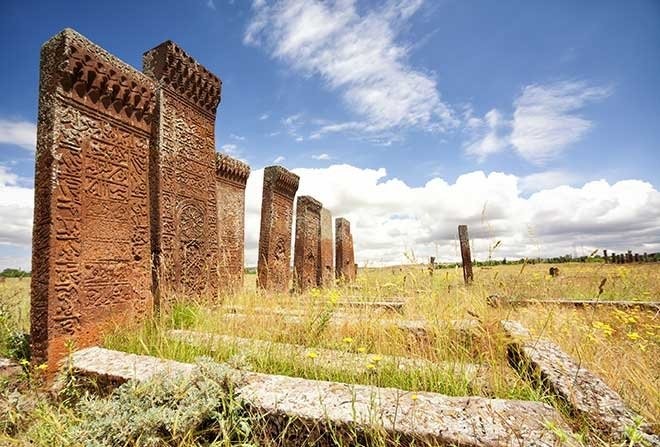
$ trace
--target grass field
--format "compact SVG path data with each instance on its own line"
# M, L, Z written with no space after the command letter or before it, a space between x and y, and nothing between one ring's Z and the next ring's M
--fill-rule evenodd
M462 272L457 269L436 269L431 276L426 267L417 265L360 270L356 283L325 290L313 290L303 295L264 296L255 290L255 275L247 275L245 291L239 295L190 298L171 296L159 321L147 321L132 327L115 327L104 336L103 345L109 348L188 361L203 355L256 371L317 379L390 386L413 391L433 391L451 395L477 395L553 402L551 397L521 379L507 364L505 340L499 325L501 319L519 320L533 332L553 340L572 356L601 377L656 429L660 431L660 319L650 311L622 310L609 307L579 308L540 305L516 308L488 306L486 296L497 295L504 297L540 299L559 298L660 301L660 264L618 266L595 263L560 264L559 277L548 276L549 264L515 265L475 268L475 282L467 288L462 282ZM9 333L28 330L29 280L0 282L1 330L0 349L5 356L11 347ZM197 347L169 339L166 331L177 328L302 345L313 348L304 355L267 349L244 350L232 344ZM415 358L459 364L467 362L486 366L478 380L470 383L460 374L421 370L411 374L380 365L379 358L386 355ZM34 417L14 439L50 439L48 434L60 424L70 424L75 418L70 409L49 407L42 409L44 421ZM313 349L327 348L353 353L364 359L364 369L345 368L339 363L327 364L316 361ZM338 303L344 300L377 301L403 299L407 303L402 314L391 311L341 308ZM383 320L426 320L433 336L416 338ZM451 321L465 319L478 320L481 326L469 337L454 328ZM282 313L268 314L268 310L299 309L300 320L292 324ZM227 317L226 311L229 306L241 306L241 317ZM588 434L589 426L573 425L577 431ZM341 316L343 323L333 324L333 319ZM359 319L357 323L345 322L348 317ZM37 435L36 423L43 426Z

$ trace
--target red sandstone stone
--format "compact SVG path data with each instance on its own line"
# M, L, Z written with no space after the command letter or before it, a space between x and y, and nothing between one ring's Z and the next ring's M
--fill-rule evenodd
M321 269L320 260L321 211L322 204L310 196L299 196L297 200L296 215L296 227L294 253L294 278L296 287L300 292L319 285L318 281Z
M154 277L158 298L163 291L171 289L191 293L202 293L214 290L217 282L218 242L216 184L215 119L221 93L221 81L171 41L167 41L144 54L144 72L158 83L158 108L151 141L151 162L155 167L151 173L152 245L156 270Z
M291 259L291 234L293 219L293 202L299 183L299 177L280 166L269 166L264 169L264 173L258 265L258 286L265 290L273 292L284 292L288 290L291 273L290 263Z
M329 210L322 208L321 212L320 267L318 282L319 285L326 287L332 284L335 276L334 269L333 237L332 228L332 216Z
M335 220L335 235L336 269L335 273L337 278L349 282L355 280L356 272L354 257L353 241L350 229L350 222L342 217Z
M250 167L245 163L235 159L225 154L217 154L216 161L216 180L218 224L219 256L218 265L219 283L220 289L229 292L235 292L243 288L244 268L244 236L245 214L245 191L246 183L250 173Z
M51 39L42 47L36 163L31 296L31 334L33 359L37 362L47 361L51 372L67 351L66 342L71 339L79 348L96 343L100 330L111 321L146 313L151 310L150 236L148 183L149 173L149 140L155 105L155 85L150 79L68 28Z

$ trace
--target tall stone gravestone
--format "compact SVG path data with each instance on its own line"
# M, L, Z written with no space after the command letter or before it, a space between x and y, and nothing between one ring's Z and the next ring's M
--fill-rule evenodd
M335 221L335 237L336 277L345 281L350 282L355 280L356 274L353 241L349 221L343 218L337 218Z
M320 269L319 273L318 284L324 286L328 286L332 284L335 276L334 271L334 262L332 216L329 210L325 208L322 208L321 213L320 258Z
M244 268L245 189L250 172L250 168L246 163L235 159L225 154L217 154L216 163L216 193L217 201L219 253L218 268L220 289L229 292L235 292L243 288Z
M294 251L294 276L295 284L298 290L303 291L318 285L319 274L321 267L320 260L321 214L322 204L315 199L309 196L299 196L297 199L296 214L296 225Z
M293 200L298 189L299 177L280 166L269 166L264 169L263 188L258 266L258 284L260 288L273 292L286 292L290 281L291 241L291 235L293 219Z
M152 242L156 272L154 276L158 292L169 289L190 293L201 293L215 289L217 282L218 243L216 184L215 119L221 93L221 81L170 40L145 53L143 60L143 71L157 83L158 113L156 117L151 145L152 164L157 167L151 175Z
M67 351L66 341L71 340L79 347L95 343L100 330L111 321L149 312L151 308L150 237L148 184L149 174L149 141L155 105L155 85L150 79L68 28L52 38L42 47L41 56L35 184L31 301L31 335L33 359L37 362L47 361L51 372Z

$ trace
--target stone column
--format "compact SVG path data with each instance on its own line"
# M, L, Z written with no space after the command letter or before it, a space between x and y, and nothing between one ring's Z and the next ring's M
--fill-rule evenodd
M321 214L321 230L320 253L321 262L318 283L325 287L332 285L335 277L334 269L333 240L332 215L328 209L322 207Z
M35 185L35 201L32 250L31 317L32 361L36 364L47 361L50 372L54 372L60 359L67 355L67 341L73 341L78 349L97 343L100 331L110 323L148 314L152 311L148 181L149 177L149 141L155 106L155 85L150 79L74 31L67 28L45 43L41 51Z
M473 281L473 277L472 262L470 246L468 233L468 229L467 225L459 225L458 229L462 260L463 272L464 280L465 284L469 284Z
M245 210L245 193L246 183L250 174L250 167L245 163L224 154L216 154L216 176L217 220L219 249L218 262L219 287L221 291L231 293L239 291L243 288L244 268Z
M321 214L322 204L315 199L309 196L299 196L297 199L296 214L296 225L294 251L294 279L297 290L304 291L308 289L319 285L318 279L319 279L321 268L320 244L321 240Z
M152 248L156 268L155 281L157 296L168 290L197 294L214 293L217 282L218 245L216 179L215 120L221 93L221 81L170 40L143 54L143 71L158 83L158 113L152 136L151 161Z
M258 286L266 291L282 293L288 291L291 274L291 235L293 219L293 201L299 185L299 177L295 174L280 166L269 166L264 169L264 173L258 265Z
M354 281L356 276L354 252L353 241L350 226L350 222L344 218L337 218L335 221L335 254L336 258L335 273L337 278L346 282L350 282Z

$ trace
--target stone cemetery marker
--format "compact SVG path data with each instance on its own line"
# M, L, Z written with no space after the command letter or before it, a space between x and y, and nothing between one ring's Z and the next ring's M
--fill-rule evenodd
M603 255L604 263L608 263L608 254L607 250L603 250Z
M639 261L640 263L640 257L638 253L635 253L634 256L634 262L638 263Z
M219 283L220 289L230 292L238 291L243 287L244 265L244 238L245 216L245 193L246 183L250 173L250 167L245 163L224 154L216 154L216 190L218 221L219 258L218 263Z
M472 261L469 241L468 230L467 225L459 225L458 227L460 246L461 250L463 273L465 284L468 284L473 281Z
M269 166L264 169L263 189L258 264L258 284L260 288L273 292L287 292L290 280L291 237L293 218L293 202L299 183L299 177L295 174L280 166Z
M78 348L94 344L101 329L109 322L147 313L152 309L149 210L149 141L155 105L155 86L151 80L74 31L67 29L50 39L41 49L38 127L37 136L31 296L31 331L32 353L35 364L47 361L51 372L57 367L57 361L67 354L66 342L72 339Z
M643 254L643 262L648 262L648 253L646 252L644 253Z
M322 204L310 196L299 196L297 199L296 214L296 225L294 249L294 276L295 284L298 290L303 291L318 285L319 273L321 269L320 245L321 229L321 214Z
M4 283L6 279L4 276L0 276L0 283Z
M353 241L350 229L350 222L342 217L335 220L335 235L336 277L345 281L350 282L355 280L356 274Z
M332 216L329 210L325 208L321 208L321 215L320 268L318 284L322 286L328 286L332 284L335 276L334 271L333 241L332 226Z
M216 110L221 96L221 81L171 41L167 41L144 54L143 71L158 83L158 111L152 137L151 157L154 168L151 176L152 238L158 297L163 290L175 290L193 293L200 293L213 290L217 282L218 241L216 189L215 128Z
M632 263L633 261L633 255L631 250L629 250L626 255L626 262L628 263Z

